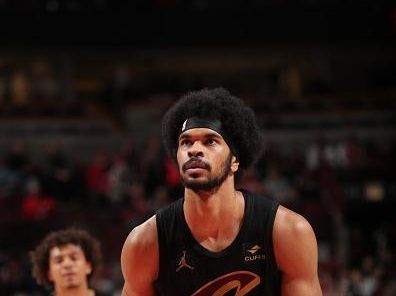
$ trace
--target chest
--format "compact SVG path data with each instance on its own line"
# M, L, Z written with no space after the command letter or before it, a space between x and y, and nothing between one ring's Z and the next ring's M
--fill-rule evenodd
M271 270L270 261L266 249L262 241L252 241L248 242L242 241L240 242L231 244L228 248L220 252L215 253L208 250L199 245L192 245L179 249L175 249L172 255L168 258L166 267L161 274L161 282L169 286L164 290L171 291L171 295L193 295L198 296L209 295L246 295L244 294L237 294L246 289L246 291L260 291L262 284L271 274ZM219 294L215 294L215 292L222 292Z
M227 236L223 239L200 239L189 228L182 214L180 205L176 211L166 217L159 217L157 224L159 228L160 263L160 270L157 285L159 295L222 296L247 295L251 296L258 295L279 295L280 275L274 259L272 245L272 227L270 206L250 207L252 200L248 199L246 205L247 209L244 222L234 236Z

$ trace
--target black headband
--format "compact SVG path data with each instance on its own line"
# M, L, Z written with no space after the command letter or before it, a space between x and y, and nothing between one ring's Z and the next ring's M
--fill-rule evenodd
M231 152L238 158L238 155L237 150L234 145L230 138L224 130L221 121L217 119L207 119L195 117L192 117L185 120L181 128L179 135L184 132L191 129L198 128L207 128L212 130L216 132L221 135L230 148Z

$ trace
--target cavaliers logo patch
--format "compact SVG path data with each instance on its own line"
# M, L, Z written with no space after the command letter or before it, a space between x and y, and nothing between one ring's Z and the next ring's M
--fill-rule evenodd
M244 271L237 271L221 276L210 282L205 285L194 293L192 296L222 296L231 291L235 291L235 296L241 296L245 295L256 287L260 284L260 277L252 272Z

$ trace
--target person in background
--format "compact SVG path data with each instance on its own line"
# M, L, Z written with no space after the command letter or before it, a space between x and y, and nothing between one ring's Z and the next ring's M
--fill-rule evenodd
M71 228L49 233L37 246L30 254L31 258L33 276L39 285L43 286L51 290L53 295L60 296L99 296L89 285L89 281L93 275L97 272L101 264L101 260L102 256L99 241L97 240L86 231L80 229Z

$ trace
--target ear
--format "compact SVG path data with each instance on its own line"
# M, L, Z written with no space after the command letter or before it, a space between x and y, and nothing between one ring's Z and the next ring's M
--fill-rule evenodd
M92 272L92 267L91 263L87 262L86 265L86 270L85 270L87 275L91 274Z
M235 156L232 156L231 167L232 172L234 173L238 170L239 166L239 162Z

